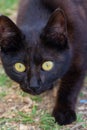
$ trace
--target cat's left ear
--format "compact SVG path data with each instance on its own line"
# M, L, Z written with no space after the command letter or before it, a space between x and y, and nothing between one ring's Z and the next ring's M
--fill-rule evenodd
M45 40L47 45L47 42L50 46L53 45L51 46L56 46L62 48L67 47L67 23L65 15L63 10L59 9L56 9L52 14L48 21L48 22L43 31L42 36L43 40Z
M1 50L8 50L6 51L11 50L12 51L18 49L21 43L21 40L22 34L20 30L16 25L16 24L11 21L13 20L11 20L6 16L1 15L0 18L0 44Z

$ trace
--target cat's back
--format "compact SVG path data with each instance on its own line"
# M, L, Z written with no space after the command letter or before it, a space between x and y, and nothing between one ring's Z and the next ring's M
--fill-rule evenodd
M50 16L55 9L60 8L64 11L67 22L67 28L71 41L73 38L73 46L75 46L75 48L79 48L79 45L82 50L84 45L87 50L87 44L86 46L87 40L87 35L86 37L87 31L87 15L86 11L87 11L86 7L87 3L86 0L65 0L46 0L21 0L20 3L18 15L17 22L18 25L22 25L27 27L27 29L30 28L33 30L34 28L39 30L43 28L47 23ZM78 42L78 43L75 42L79 41Z
M76 22L78 18L79 20L79 18L83 20L84 22L87 21L87 4L86 0L71 0L73 1L69 0L65 0L67 1L61 0L50 0L52 1L48 0L20 0L18 15L17 20L17 24L19 25L25 23L27 24L27 22L29 27L29 25L31 26L33 22L34 25L38 23L39 26L42 22L43 23L45 24L47 21L52 12L53 11L58 8L64 9L63 10L68 19L73 21L75 18Z
M29 24L27 25L31 27L33 26L37 26L35 25L40 26L42 24L47 22L48 18L50 15L50 10L43 4L43 0L20 0L19 5L19 7L17 19L17 23L18 25L27 24L25 25Z

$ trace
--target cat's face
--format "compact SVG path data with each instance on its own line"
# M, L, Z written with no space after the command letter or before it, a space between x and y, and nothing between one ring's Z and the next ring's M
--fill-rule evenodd
M19 83L21 88L26 92L33 94L39 94L53 87L53 84L57 79L62 77L65 73L70 65L71 53L68 43L69 42L67 37L65 33L65 22L63 26L61 24L61 31L60 29L60 25L55 25L59 27L57 28L53 27L53 21L52 24L52 28L51 25L51 21L53 16L51 16L51 17L48 22L42 33L33 38L31 38L35 40L28 39L30 40L26 40L26 37L23 37L23 35L21 32L7 17L1 16L0 21L1 25L0 30L0 34L1 56L2 62L6 72L10 78ZM62 23L63 25L63 21L64 19L61 20ZM59 19L56 20L59 21ZM59 31L59 32L56 31L60 30Z
M53 86L54 81L55 81L63 75L66 71L69 65L69 57L68 50L66 50L63 52L57 52L57 50L55 49L49 49L43 46L44 47L38 46L33 47L35 48L27 48L29 49L24 48L13 54L13 52L7 53L9 54L5 53L2 52L2 59L5 70L8 75L11 78L15 81L18 82L23 90L29 93L38 94L49 89Z

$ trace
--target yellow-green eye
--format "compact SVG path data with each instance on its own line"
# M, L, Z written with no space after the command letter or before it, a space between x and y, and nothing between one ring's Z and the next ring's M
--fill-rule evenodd
M48 71L52 70L52 69L54 65L55 64L51 61L47 61L42 64L42 69L46 71Z
M16 71L20 72L24 72L26 69L25 65L21 63L16 63L14 66Z

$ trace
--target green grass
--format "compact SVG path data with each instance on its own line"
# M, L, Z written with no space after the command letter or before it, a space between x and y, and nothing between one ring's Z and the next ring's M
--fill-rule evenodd
M29 96L29 98L33 101L37 102L41 102L42 100L41 96L37 96L29 95L29 94L22 91L20 91L17 93L23 97Z
M10 126L9 127L7 126L3 127L2 126L0 130L17 130L16 127Z
M40 128L44 130L52 130L50 129L54 130L52 129L55 128L55 119L48 113L43 113L43 115L41 115L40 122Z
M4 72L3 68L1 66L0 68L0 87L7 86L11 86L12 82Z
M5 124L7 122L7 123L11 122L15 122L19 123L17 122L24 124L38 125L41 130L64 130L62 129L66 130L70 130L71 129L67 127L66 129L65 126L60 126L56 124L58 123L55 123L55 120L50 114L43 111L39 111L39 113L37 111L38 111L36 106L33 107L35 108L33 108L31 113L24 113L20 111L17 113L17 116L11 119L7 118L8 119L4 118L1 118L0 120L1 124L0 122L0 126L2 127L0 128L4 128L7 126L5 125L5 127L2 126L4 125L1 125L2 124ZM81 128L86 129L87 127L87 123L82 119L82 115L78 115L77 124L83 123L81 126ZM36 118L38 114L39 114L39 118L37 121ZM9 129L11 129L10 126ZM3 129L1 129L1 130L5 130Z
M0 89L1 87L0 92L0 98L2 101L3 97L4 97L8 94L6 90L7 89L9 89L6 87L10 87L12 84L12 82L7 76L4 72L5 71L1 68L3 67L0 67Z
M82 114L78 114L77 117L77 122L80 122L78 123L83 122L84 122L84 119L82 117L84 116Z
M30 98L34 101L39 102L43 101L42 100L41 96L30 96Z
M56 123L55 125L55 119L49 114L45 112L41 111L40 110L38 114L37 108L38 107L34 106L31 113L24 113L20 111L17 113L17 116L11 119L7 118L1 118L0 121L1 123L0 124L3 124L5 125L5 123L14 122L18 122L24 124L38 125L41 130L61 130L59 129L63 127L57 125ZM37 121L37 115L39 117ZM2 125L1 126L2 129Z
M7 92L6 91L2 91L1 93L0 91L0 99L6 96L7 94Z
M8 80L8 78L5 74L1 74L0 77L0 86L5 86Z
M81 99L83 96L84 98L84 95L81 91L79 95Z
M47 112L42 110L38 110L38 108L35 104L32 109L31 113L25 113L20 111L16 111L16 116L13 118L4 118L6 117L0 118L0 130L17 130L16 127L12 126L12 124L7 125L9 124L7 123L13 123L11 122L20 123L18 124L22 123L27 125L28 124L36 125L37 126L43 130L70 130L70 127L67 128L66 126L60 126L56 124L58 123L55 123L55 119L48 113ZM9 16L9 15L13 15L14 13L17 8L18 2L20 0L0 0L0 14L3 14ZM0 68L0 87L3 88L7 88L11 86L12 85L12 81L8 78L1 67ZM78 114L77 116L77 120L76 124L83 123L82 126L83 129L87 129L87 122L86 124L82 114ZM37 102L41 102L42 100L43 99L39 96L30 96L31 99L37 103ZM4 90L0 92L0 100L4 98L7 94L10 94L6 92L5 89L1 89ZM22 91L18 92L22 97L28 96L28 94L27 94ZM84 96L83 93L80 93L80 97L83 97Z
M13 118L0 118L0 130L16 130L16 128L9 125L6 125L13 122L21 124L19 123L22 123L26 125L30 124L33 125L37 126L42 130L62 130L62 129L66 130L70 130L70 127L68 128L64 126L60 126L56 124L58 123L55 123L55 119L48 113L45 111L37 109L39 108L35 105L34 105L31 111L31 113L26 113L19 111L16 110L16 116ZM1 87L3 91L0 92L0 98L1 100L8 94L10 93L6 93L8 92L4 90L11 86L12 82L6 75L3 69L2 68L1 66L0 69L0 87ZM36 102L37 103L42 101L42 100L41 96L31 96L22 91L19 91L18 94L22 97L28 96L32 99L31 100ZM78 124L82 123L81 127L82 129L86 129L87 128L87 124L86 124L82 114L78 114L77 116L77 120L76 124ZM81 92L81 94L80 97L82 94Z
M0 0L0 14L9 15L11 15L17 7L18 1L20 0Z

